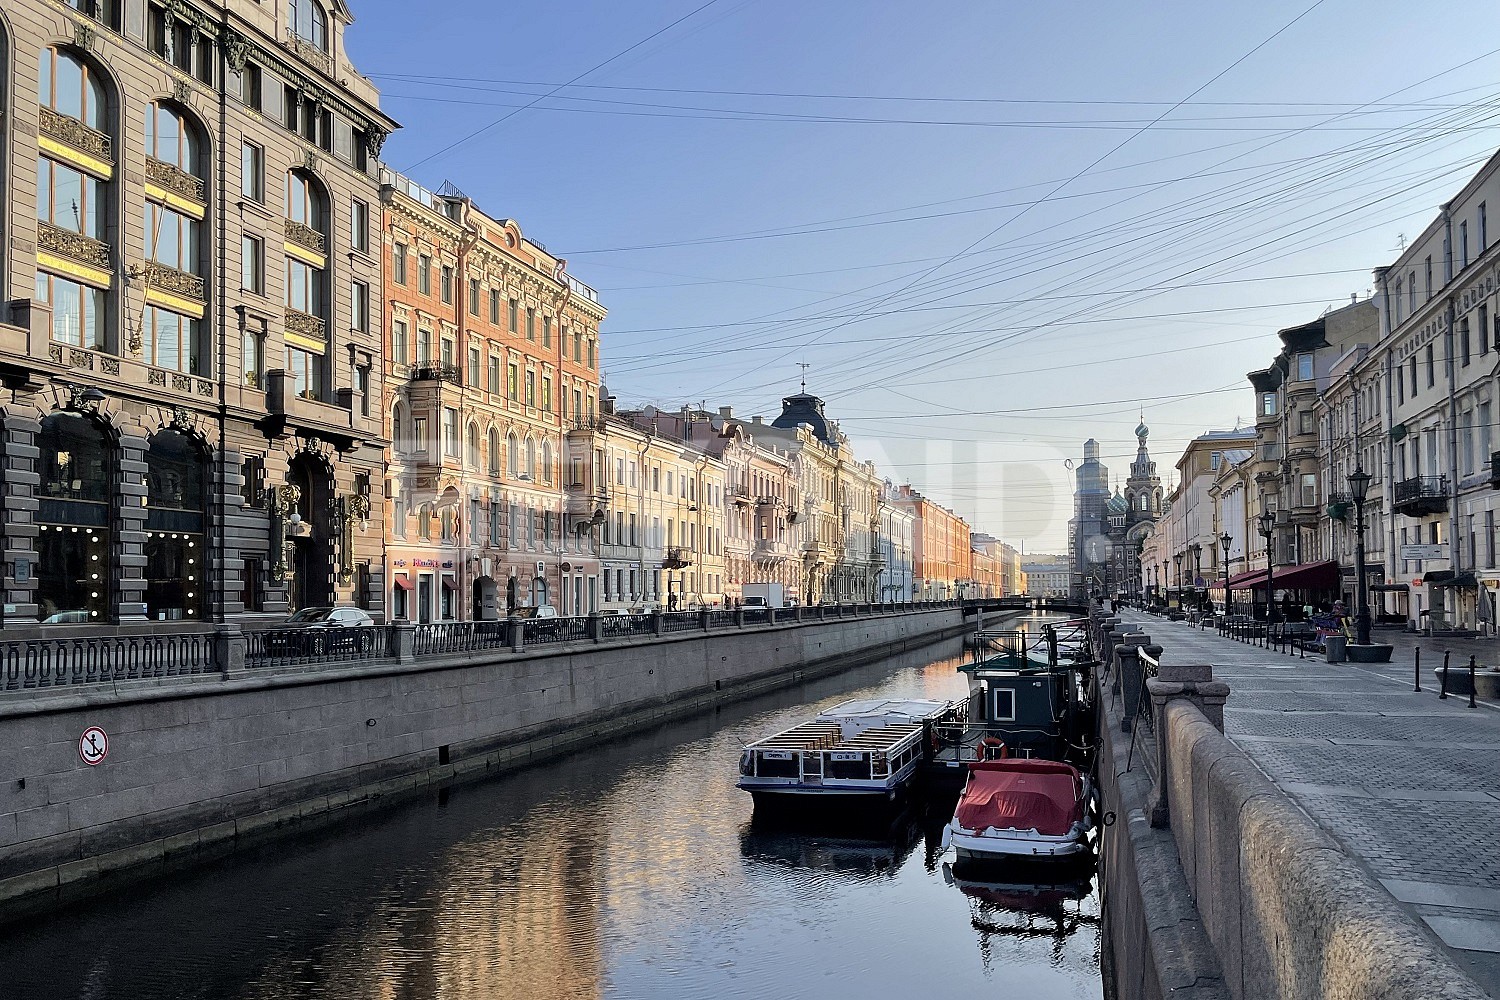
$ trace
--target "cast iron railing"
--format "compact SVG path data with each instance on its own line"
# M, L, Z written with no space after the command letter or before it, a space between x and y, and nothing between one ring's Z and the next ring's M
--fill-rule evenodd
M108 682L144 678L158 678L213 672L218 669L215 654L215 636L207 632L158 635L88 637L0 641L0 689L13 690Z
M619 638L654 634L651 615L609 615L600 618L600 638Z
M394 630L389 626L277 629L247 633L246 667L251 668L382 660L394 657Z
M542 644L588 640L588 620L586 616L565 618L530 619L523 621L523 645L528 646Z
M510 640L510 623L502 620L487 621L431 623L416 626L413 639L413 656L418 657L496 649L508 647Z

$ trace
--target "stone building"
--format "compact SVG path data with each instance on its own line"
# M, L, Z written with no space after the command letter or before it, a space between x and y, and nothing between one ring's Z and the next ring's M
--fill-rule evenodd
M897 502L911 512L913 517L913 589L916 600L947 600L965 596L973 585L973 565L970 527L962 517L907 485L900 488Z
M913 599L913 538L914 516L912 511L898 502L899 492L893 481L885 480L880 485L879 526L876 542L879 552L877 559L878 573L875 599L882 601L909 602Z
M1068 524L1069 546L1068 557L1071 568L1070 597L1077 601L1086 600L1093 592L1105 590L1107 569L1111 560L1111 547L1107 536L1106 507L1110 499L1108 469L1100 460L1100 449L1097 441L1090 439L1084 443L1084 460L1075 470L1074 516Z
M394 123L380 111L376 89L349 64L343 43L351 16L343 2L229 3L13 0L0 16L0 51L6 71L0 106L11 148L0 182L6 269L0 275L0 371L11 394L4 410L6 625L193 621L286 614L287 608L352 602L382 614L383 448L379 413L381 282L371 211L378 202L376 155Z
M552 604L563 614L585 614L598 606L599 570L593 519L598 506L581 487L592 450L573 436L592 427L599 388L598 326L606 314L594 291L565 272L565 263L525 237L514 220L492 218L454 187L436 194L389 170L381 173L382 240L385 257L385 345L387 397L382 412L391 446L388 457L389 531L387 558L392 616L417 621L496 618L518 607Z

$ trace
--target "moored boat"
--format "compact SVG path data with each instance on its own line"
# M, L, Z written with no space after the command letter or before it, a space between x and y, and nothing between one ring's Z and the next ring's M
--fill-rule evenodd
M1066 859L1086 856L1090 850L1088 836L1091 826L1088 808L1091 791L1088 779L1074 766L1056 761L1012 759L980 762L970 766L970 775L953 816L944 833L944 845L954 847L959 863L989 862L1011 859Z
M739 787L754 795L756 803L823 800L880 803L892 802L902 795L929 753L934 725L962 721L964 702L877 699L846 702L820 713L815 719L750 744L741 752Z

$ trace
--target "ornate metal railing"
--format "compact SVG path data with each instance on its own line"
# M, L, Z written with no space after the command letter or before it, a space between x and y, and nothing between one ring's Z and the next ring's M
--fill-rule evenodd
M246 667L253 668L311 664L356 662L389 659L395 655L393 630L387 626L366 626L368 627L278 629L247 633Z
M306 249L322 254L326 252L326 240L324 235L311 227L291 219L286 219L284 230L286 238L292 242Z
M411 377L413 381L443 381L457 384L461 384L461 372L458 366L432 363L415 366L411 370Z
M38 249L58 254L87 265L105 270L112 269L111 247L106 243L78 233L56 227L43 222L38 222Z
M215 658L214 636L206 632L162 635L87 637L0 641L0 690L15 690L209 673L220 669Z
M317 339L323 339L325 335L325 323L322 318L298 310L287 308L284 314L284 323L286 331Z
M708 611L708 624L710 628L721 628L733 626L734 622L734 611L725 609L718 609Z
M568 618L530 619L523 621L523 645L528 646L542 644L587 640L589 619L585 617L570 617Z
M206 205L206 181L170 163L147 157L146 162L146 176L165 190L172 193Z
M683 612L668 612L663 615L663 627L665 632L675 632L691 630L699 627L700 618L696 611L687 611Z
M432 623L415 626L413 640L413 656L418 657L458 653L509 647L510 637L510 622L493 620L492 621Z
M41 133L65 143L81 152L109 161L113 161L112 142L110 137L87 126L75 119L43 106L38 108L39 116L39 129Z
M206 299L206 283L203 277L154 262L147 262L144 266L144 278L150 287L201 301Z
M650 615L611 615L600 618L600 636L605 639L649 635L653 634L652 619Z
M769 613L767 609L761 608L754 608L750 609L743 609L742 613L744 624L761 624L766 623L769 619Z

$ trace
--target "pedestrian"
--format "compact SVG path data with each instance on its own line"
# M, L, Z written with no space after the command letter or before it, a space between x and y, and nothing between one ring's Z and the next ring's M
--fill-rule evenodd
M677 610L678 599L676 593L671 593L668 601L669 611L674 612Z

